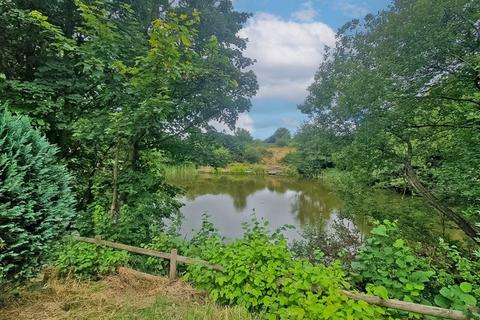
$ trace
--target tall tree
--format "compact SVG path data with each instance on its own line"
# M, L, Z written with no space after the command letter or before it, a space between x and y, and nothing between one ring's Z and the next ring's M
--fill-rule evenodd
M355 170L370 178L371 183L390 181L400 177L442 215L451 220L469 236L473 238L477 233L473 223L480 218L475 212L479 206L480 154L476 151L480 137L480 30L478 23L480 16L480 2L469 0L441 0L434 3L426 0L400 0L394 1L389 9L376 15L367 15L363 21L355 20L346 24L339 32L336 47L326 52L326 62L321 65L314 82L309 89L310 94L300 109L311 116L317 124L348 143L336 150L336 160L351 170ZM451 208L460 206L463 214Z
M235 12L230 1L222 1L221 5L211 2L181 2L179 6L171 6L168 1L154 0L145 1L117 0L106 2L91 0L39 1L1 0L0 21L2 46L0 69L0 97L17 113L29 115L36 126L44 131L50 141L57 144L70 169L76 174L76 190L79 195L78 208L91 214L94 206L109 210L113 222L122 222L121 208L138 209L159 216L175 210L173 194L149 160L150 154L162 149L167 140L179 141L193 131L209 127L209 121L216 120L233 126L239 113L250 109L249 99L257 90L255 75L246 69L252 61L241 56L246 42L235 35L248 18L247 14ZM216 21L214 12L223 18ZM144 219L147 228L149 219Z

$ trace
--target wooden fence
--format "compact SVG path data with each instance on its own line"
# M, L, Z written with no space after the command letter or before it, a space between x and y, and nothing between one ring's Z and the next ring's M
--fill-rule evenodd
M176 267L178 263L201 265L219 271L224 272L226 268L217 264L211 264L207 261L178 255L176 249L172 249L170 253L162 252L144 248L136 247L124 244L103 240L98 235L94 238L80 237L78 236L73 239L83 242L97 244L138 254L167 259L169 260L169 279L176 279ZM343 290L342 294L353 300L364 301L370 304L404 311L455 320L470 320L465 314L459 311L413 303L392 299L383 299L379 297Z

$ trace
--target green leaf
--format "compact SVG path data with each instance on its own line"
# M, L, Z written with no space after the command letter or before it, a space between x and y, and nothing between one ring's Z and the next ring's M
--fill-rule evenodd
M371 234L383 236L387 236L386 226L384 225L379 225L371 230Z
M180 39L183 44L184 45L188 47L192 46L191 45L191 43L189 39L183 34L181 34L180 37Z
M470 293L472 290L472 284L467 282L462 282L460 285L460 289L465 293Z

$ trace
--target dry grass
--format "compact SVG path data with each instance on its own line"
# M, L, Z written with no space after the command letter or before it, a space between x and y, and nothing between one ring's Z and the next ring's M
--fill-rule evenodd
M294 151L296 149L289 147L272 147L267 149L270 155L262 159L262 164L263 164L269 167L280 167L281 165L281 160L288 154Z
M41 320L80 319L236 319L238 314L238 319L246 320L251 318L246 311L235 308L223 308L208 302L205 295L182 281L171 282L167 278L155 277L143 277L133 270L122 268L119 273L97 282L59 279L52 277L45 281L38 279L27 286L19 289L18 294L9 297L4 308L0 310L0 319L4 320L43 319ZM192 314L199 317L191 318Z

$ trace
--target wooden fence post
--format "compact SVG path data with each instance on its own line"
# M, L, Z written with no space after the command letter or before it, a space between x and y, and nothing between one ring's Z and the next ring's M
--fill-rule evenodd
M170 280L174 280L176 277L177 256L177 251L176 249L172 249L171 251L170 258L170 267L169 276Z

